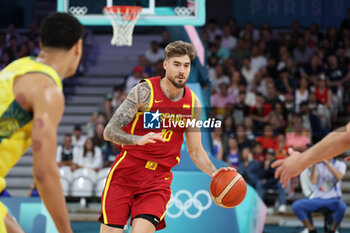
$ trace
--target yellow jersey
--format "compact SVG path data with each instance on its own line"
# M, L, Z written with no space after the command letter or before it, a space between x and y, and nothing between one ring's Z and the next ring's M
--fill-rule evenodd
M25 152L32 143L31 136L33 121L33 114L24 110L16 101L13 91L13 86L15 78L29 73L41 73L46 75L54 81L58 87L62 90L62 82L58 73L51 66L35 61L35 57L26 57L17 60L11 63L0 72L0 193L5 187L5 182L1 181L7 174Z

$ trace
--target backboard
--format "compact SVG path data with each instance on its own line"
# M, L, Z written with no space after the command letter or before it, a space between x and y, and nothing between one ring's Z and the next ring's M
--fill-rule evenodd
M141 6L143 9L137 22L136 25L141 26L176 26L189 25L200 26L205 23L205 0L57 0L57 12L69 12L78 18L84 25L95 26L102 26L111 25L111 24L107 17L103 15L103 8L106 6L121 5L126 5Z

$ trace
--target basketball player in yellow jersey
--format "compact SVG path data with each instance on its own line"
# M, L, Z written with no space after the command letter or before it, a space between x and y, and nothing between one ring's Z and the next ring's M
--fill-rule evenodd
M54 221L59 232L68 233L72 232L64 197L60 181L56 159L57 138L56 133L64 108L64 96L62 92L62 79L73 75L79 63L82 52L82 40L84 31L83 27L77 19L65 13L54 13L46 18L40 26L40 46L41 50L38 57L25 57L13 62L0 72L0 186L0 193L5 187L4 178L31 144L33 148L33 176L40 196ZM0 232L24 232L11 216L4 205L0 202Z

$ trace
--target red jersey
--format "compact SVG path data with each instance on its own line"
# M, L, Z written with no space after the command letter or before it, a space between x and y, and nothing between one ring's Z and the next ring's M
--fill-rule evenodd
M326 88L324 90L322 94L319 88L316 88L315 92L317 100L322 104L325 104L323 105L327 104L328 100L328 90L330 89Z
M148 161L155 162L150 164L150 166L155 166L160 165L166 167L171 168L178 164L180 160L180 153L183 140L183 134L186 129L186 121L193 119L193 109L195 98L194 94L186 85L183 98L175 102L169 99L163 92L160 86L161 77L153 77L145 80L149 84L151 91L149 106L145 112L138 112L134 119L124 128L125 132L136 135L144 135L150 132L154 132L156 133L163 132L162 136L167 142L163 142L149 143L143 146L133 145L123 145L121 153L127 150L127 155ZM144 115L152 113L152 120L158 110L160 114L160 127L149 129L143 127L148 124L143 121L147 119ZM157 120L151 123L158 124Z

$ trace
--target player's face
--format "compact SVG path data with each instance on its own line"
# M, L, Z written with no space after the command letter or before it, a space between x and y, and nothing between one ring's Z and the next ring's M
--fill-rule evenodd
M190 59L188 55L183 55L185 56L176 56L164 61L163 66L166 71L165 77L177 88L183 88L188 80L190 71L191 63Z

